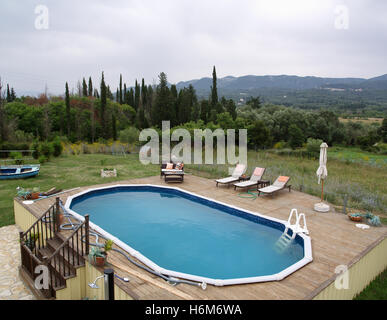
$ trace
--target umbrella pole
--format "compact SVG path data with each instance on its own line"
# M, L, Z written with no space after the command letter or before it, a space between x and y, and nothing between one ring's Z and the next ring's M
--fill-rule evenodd
M324 183L324 179L322 179L322 184L321 197L321 202L323 202L323 193Z

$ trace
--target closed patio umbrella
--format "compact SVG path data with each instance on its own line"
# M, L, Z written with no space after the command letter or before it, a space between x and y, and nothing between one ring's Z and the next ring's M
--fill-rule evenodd
M328 146L325 142L320 145L320 147L319 168L318 168L316 173L318 177L318 183L322 185L321 194L321 203L315 205L315 209L318 211L322 211L324 212L329 211L329 206L328 206L324 204L323 203L324 181L326 178L328 174L327 167L326 168L327 162L327 152Z

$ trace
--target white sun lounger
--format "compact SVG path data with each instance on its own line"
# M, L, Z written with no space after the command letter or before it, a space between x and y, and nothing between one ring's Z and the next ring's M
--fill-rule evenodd
M291 189L291 185L287 185L288 181L289 183L290 178L286 176L281 176L276 179L276 180L272 185L262 188L258 189L258 196L262 193L266 194L270 194L272 195L277 192L286 188L288 188L290 193Z
M239 181L241 176L243 175L246 170L246 166L242 164L238 164L234 170L231 177L228 177L216 180L216 186L218 186L218 184L227 184L229 188L229 186L231 183Z
M234 184L234 189L236 190L237 187L242 188L246 188L254 186L258 186L258 185L260 182L265 171L265 168L256 167L250 179L246 181L239 182Z

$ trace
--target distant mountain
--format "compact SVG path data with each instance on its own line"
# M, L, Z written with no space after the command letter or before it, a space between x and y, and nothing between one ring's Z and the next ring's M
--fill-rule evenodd
M309 76L303 77L291 75L280 75L272 76L268 75L262 76L258 76L250 75L238 77L229 76L218 79L217 85L220 92L241 92L245 91L250 92L259 89L278 89L297 90L320 89L332 88L343 89L387 89L387 74L382 76L369 79L359 78L326 78ZM199 95L209 94L212 83L212 78L207 77L199 79L178 82L176 87L181 88L186 87L192 84L197 91Z

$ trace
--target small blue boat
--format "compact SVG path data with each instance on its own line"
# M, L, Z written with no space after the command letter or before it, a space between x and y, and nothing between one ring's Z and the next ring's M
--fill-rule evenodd
M40 169L40 165L15 165L13 166L0 166L0 180L17 179L19 179L31 177L38 175Z

